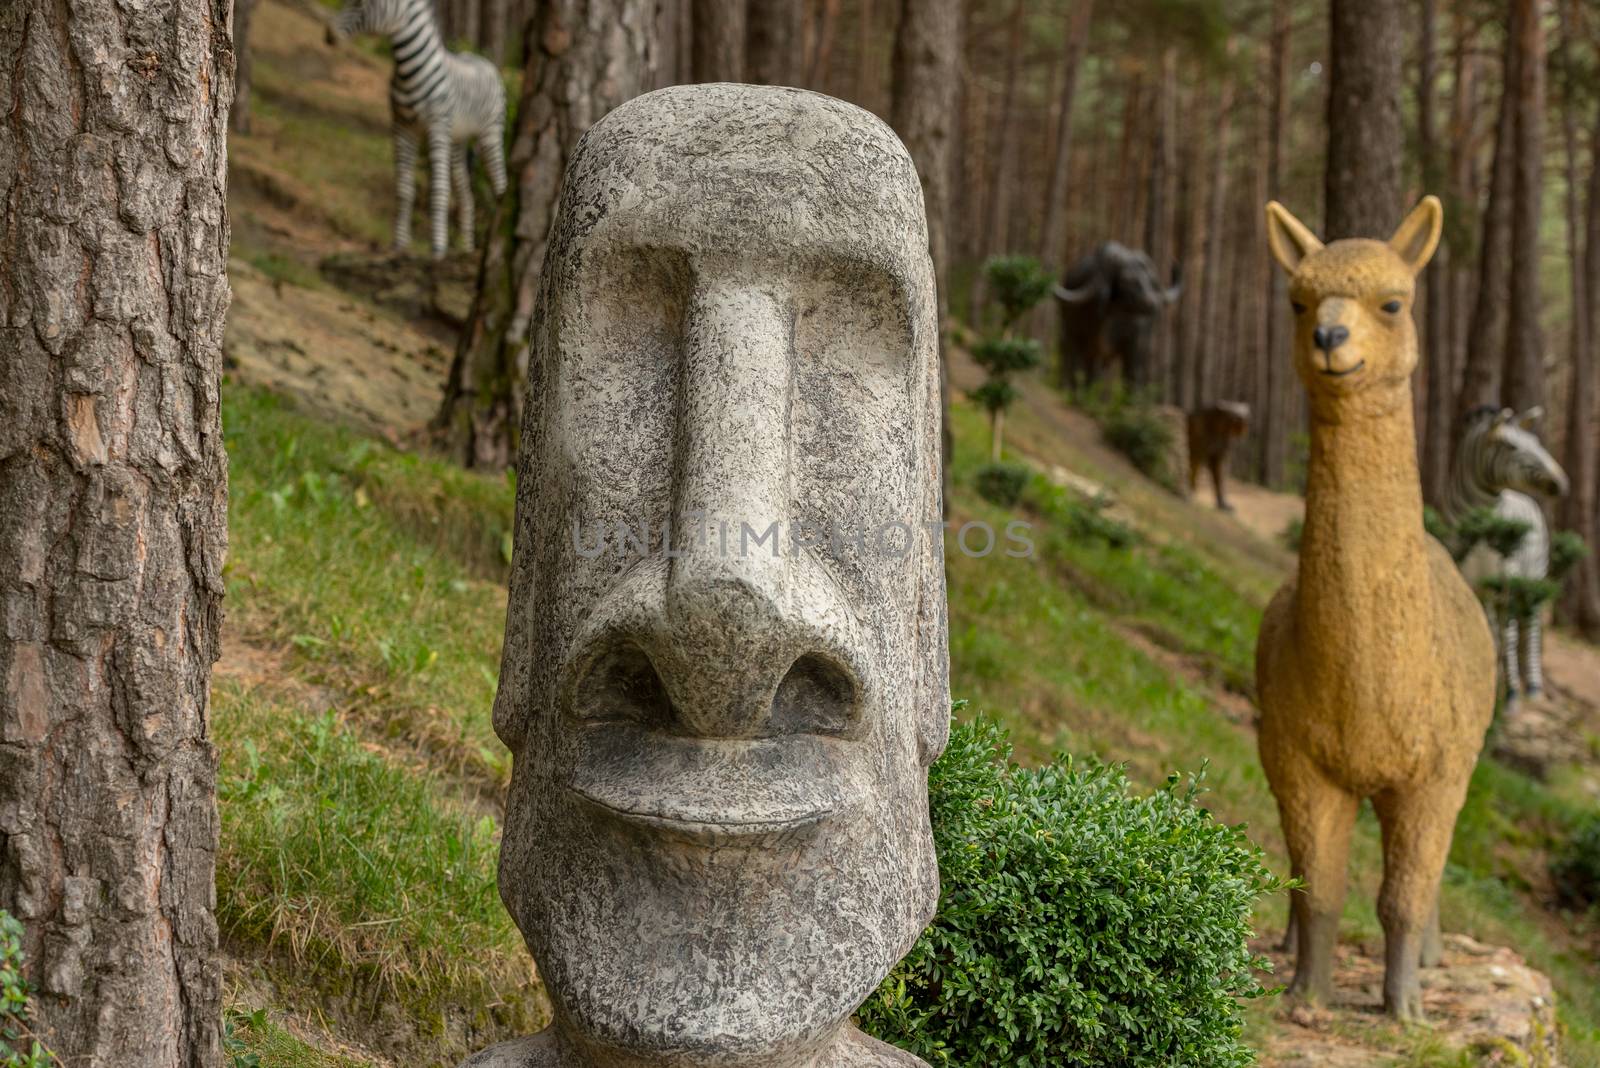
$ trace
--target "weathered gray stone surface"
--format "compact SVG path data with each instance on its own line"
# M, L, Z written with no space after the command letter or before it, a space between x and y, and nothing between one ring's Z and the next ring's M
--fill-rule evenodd
M948 689L940 514L935 296L916 170L892 131L864 110L794 89L707 85L660 90L622 105L587 132L569 166L541 292L521 456L516 545L496 730L515 754L500 868L501 895L525 935L552 998L556 1021L544 1034L486 1050L467 1062L477 1067L753 1065L776 1068L921 1064L852 1030L848 1018L932 918L938 876L928 822L925 769L946 742Z

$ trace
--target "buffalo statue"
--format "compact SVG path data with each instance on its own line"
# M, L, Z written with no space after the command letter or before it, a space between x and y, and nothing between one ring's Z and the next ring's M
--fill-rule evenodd
M1060 303L1061 325L1061 384L1068 387L1097 380L1112 364L1120 364L1123 377L1134 388L1149 385L1155 373L1154 360L1155 332L1163 309L1177 301L1181 292L1181 274L1175 265L1171 286L1161 286L1149 255L1115 242L1105 242L1070 267L1053 293Z

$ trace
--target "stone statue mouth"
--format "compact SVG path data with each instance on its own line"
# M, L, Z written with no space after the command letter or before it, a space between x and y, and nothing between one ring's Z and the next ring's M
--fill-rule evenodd
M634 723L613 721L585 725L576 732L576 756L566 784L569 793L600 817L659 833L707 844L814 831L831 818L862 806L870 783L860 742L816 735L794 735L748 739L711 739L670 734Z
M1364 368L1366 360L1362 359L1350 367L1342 370L1335 370L1330 367L1319 369L1319 373L1329 377L1340 378L1353 374Z

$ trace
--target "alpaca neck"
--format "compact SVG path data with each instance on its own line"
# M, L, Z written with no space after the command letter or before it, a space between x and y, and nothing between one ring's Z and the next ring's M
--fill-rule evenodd
M1411 393L1408 385L1397 389L1392 403L1353 419L1328 420L1313 413L1304 528L1299 565L1298 610L1301 632L1321 654L1344 661L1365 647L1380 655L1417 646L1407 644L1408 634L1425 632L1432 606Z

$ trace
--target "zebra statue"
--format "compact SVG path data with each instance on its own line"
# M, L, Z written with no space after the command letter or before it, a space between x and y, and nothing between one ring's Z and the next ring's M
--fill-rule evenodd
M1515 411L1484 406L1467 414L1462 438L1455 453L1448 492L1442 511L1446 519L1454 524L1471 510L1491 507L1497 516L1526 522L1530 528L1517 552L1503 559L1487 545L1478 543L1461 562L1462 573L1474 587L1496 574L1542 580L1548 571L1550 536L1542 505L1531 495L1558 497L1568 491L1568 477L1530 428L1544 413L1537 407L1517 416ZM1499 621L1497 637L1508 708L1514 707L1519 692L1533 697L1542 689L1541 623L1537 613L1526 619L1507 618Z
M327 36L330 45L354 34L367 33L389 37L395 66L390 85L390 95L397 201L394 229L394 248L404 251L409 245L419 143L426 136L429 159L429 190L432 257L441 258L446 251L451 183L455 186L460 239L468 250L473 245L473 201L467 158L468 144L475 144L487 170L495 196L503 194L507 183L502 146L507 101L499 70L487 59L474 54L449 52L445 47L434 16L432 0L349 0L329 24Z

